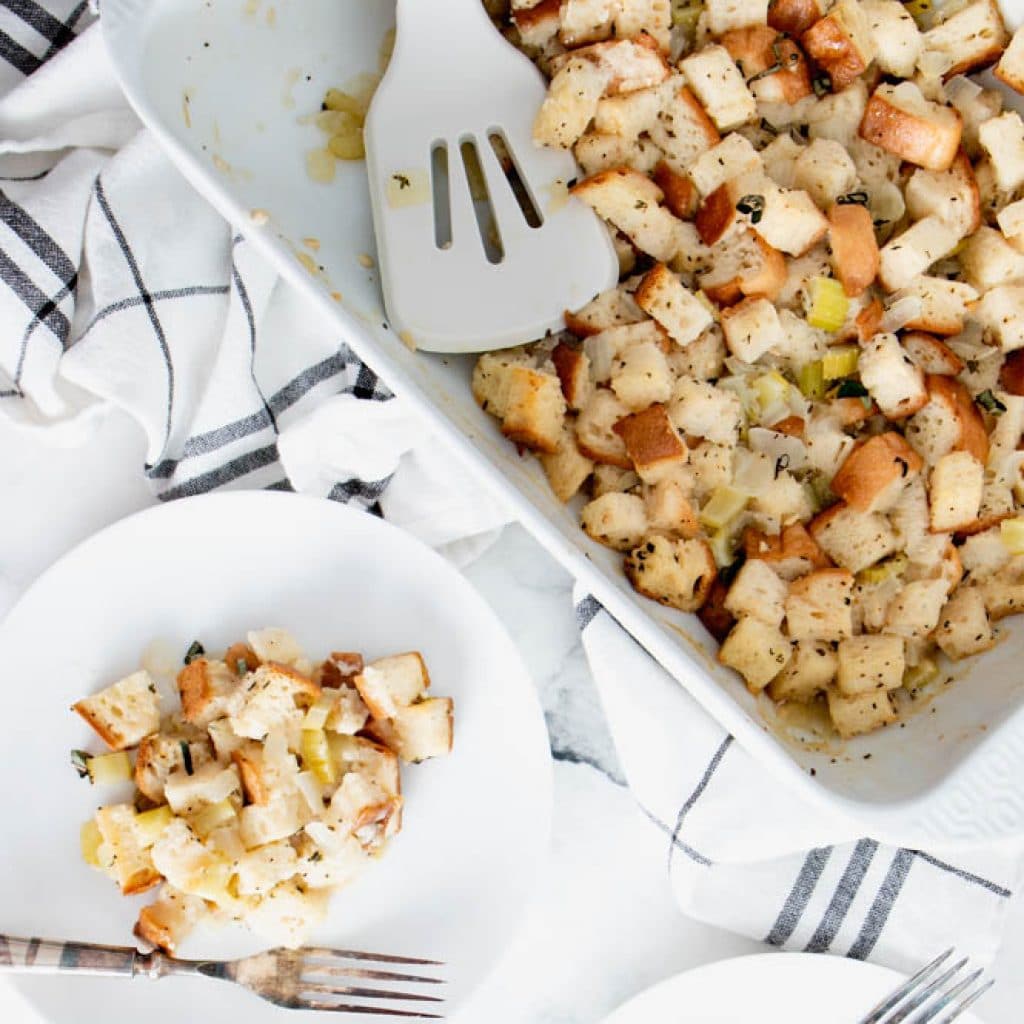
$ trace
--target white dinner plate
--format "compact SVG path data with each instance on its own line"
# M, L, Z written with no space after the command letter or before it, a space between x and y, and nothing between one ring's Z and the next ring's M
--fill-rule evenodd
M404 827L385 856L347 889L332 895L328 919L312 936L316 944L427 957L446 961L446 1015L455 1012L513 936L548 844L551 804L551 765L541 707L516 648L493 612L459 572L423 544L374 517L328 501L267 492L237 492L181 501L127 518L88 540L42 575L0 626L4 687L0 820L3 831L0 880L0 933L129 945L136 913L147 897L126 899L106 877L81 862L78 829L110 795L78 778L69 761L70 749L103 747L69 705L136 668L152 641L168 642L182 654L193 639L221 648L251 628L276 624L292 631L311 657L336 649L360 650L370 658L411 649L423 651L437 693L455 699L455 742L451 756L403 769ZM18 987L53 1024L181 1024L186 1021L324 1020L324 1016L281 1011L232 986L202 979L19 978ZM182 957L229 957L259 950L261 943L239 926L218 929L203 926L179 950Z
M879 965L821 954L793 953L764 953L712 963L673 977L641 993L612 1013L602 1024L804 1024L857 1024L878 1002L906 980L904 975ZM960 1024L980 1024L969 1012L958 1019Z

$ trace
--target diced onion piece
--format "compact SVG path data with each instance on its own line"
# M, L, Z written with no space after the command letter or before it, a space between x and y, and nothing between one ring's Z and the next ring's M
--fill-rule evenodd
M825 381L822 360L816 360L801 367L797 374L799 387L802 394L813 400L823 399L825 395Z
M831 332L835 332L845 323L849 309L849 300L840 282L833 278L818 276L811 280L809 294L810 305L807 320L810 326Z
M200 838L205 838L216 829L228 824L235 820L237 816L236 809L229 798L225 798L217 803L204 806L191 820L191 825L193 829Z
M302 730L322 730L331 711L340 697L340 693L337 689L325 688L319 698L308 710L302 724Z
M1013 518L1005 519L1000 523L1000 538L1003 544L1011 554L1016 555L1024 554L1024 515Z
M712 494L709 500L700 513L701 522L710 529L716 530L726 525L745 508L748 498L747 494L727 486L719 486Z
M133 823L136 836L143 850L153 846L160 838L165 830L175 818L170 806L164 805L136 815Z
M951 104L962 111L964 107L972 103L983 90L981 86L963 74L952 77L945 84L946 94Z
M87 767L91 781L95 785L112 784L131 780L133 772L132 765L128 753L123 751L89 758L87 762Z
M903 679L903 686L908 689L920 687L934 680L939 675L939 666L932 658L924 657L917 664L906 669Z
M888 559L860 571L857 575L858 582L869 584L878 584L892 577L901 575L907 567L908 559L903 553L895 555Z
M296 787L314 814L318 816L322 816L324 809L324 801L321 783L312 771L302 771L295 776Z
M739 446L734 453L734 472L732 482L733 488L750 496L763 494L772 484L776 477L775 461L767 458L761 454Z
M80 848L82 857L85 863L93 867L101 869L105 867L100 855L100 849L103 843L102 835L94 819L90 819L81 826L80 833Z
M313 730L304 729L302 733L301 752L304 768L312 772L321 783L329 785L337 782L337 769L331 755L327 736L323 729Z
M767 456L778 469L797 471L804 468L807 458L806 446L801 439L773 430L760 427L754 427L749 430L748 439L750 448L754 451Z
M920 317L923 309L921 299L917 296L905 296L892 304L884 313L881 320L882 331L889 333L902 329L907 323Z
M792 389L791 384L776 370L756 378L753 382L753 388L757 398L762 422L776 422L789 414L789 395Z
M839 345L831 348L827 351L822 361L822 369L824 380L829 381L847 377L856 372L859 359L859 348L855 345Z
M238 899L228 890L233 871L229 861L218 859L206 865L194 878L190 879L186 891L190 894L211 902L225 909L230 909L238 904Z

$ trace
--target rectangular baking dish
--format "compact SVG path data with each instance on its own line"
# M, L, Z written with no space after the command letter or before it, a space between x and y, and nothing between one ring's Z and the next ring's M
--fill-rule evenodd
M306 174L305 153L322 142L320 132L302 116L318 109L327 86L343 87L358 73L376 71L381 39L393 23L393 4L375 0L103 0L102 26L117 72L134 107L190 181L270 259L280 272L336 322L340 336L431 423L440 439L499 495L550 553L583 583L661 664L785 785L817 804L857 820L875 836L907 845L988 840L1024 831L1024 692L1015 663L1024 657L1024 632L1009 619L1002 627L1009 635L994 651L957 668L958 680L896 727L834 747L801 742L795 730L779 726L768 698L752 698L736 675L716 664L714 644L696 618L660 606L635 594L621 573L621 556L590 541L577 526L577 513L554 499L535 459L519 456L475 403L468 388L474 357L443 357L410 351L385 325L377 274L366 266L374 247L363 163L341 164L336 182L319 185ZM318 238L315 265L300 261L301 239ZM437 39L438 59L443 59L444 39Z

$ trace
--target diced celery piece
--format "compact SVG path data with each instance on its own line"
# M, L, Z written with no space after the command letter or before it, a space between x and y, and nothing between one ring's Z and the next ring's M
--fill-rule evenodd
M312 730L304 729L302 733L301 750L304 768L312 772L319 781L324 784L332 784L337 781L337 767L332 757L327 735L322 729Z
M905 571L908 561L906 556L902 554L896 554L890 558L867 568L857 574L858 582L872 584L878 584L893 576L899 576Z
M771 406L787 402L791 385L777 370L756 378L753 383L761 408L765 409Z
M331 711L339 699L340 693L337 689L325 688L316 702L308 710L302 724L303 730L322 730Z
M739 514L745 508L748 498L747 494L727 486L721 486L715 489L707 503L701 511L700 520L704 525L712 530L716 530L722 528Z
M226 798L218 803L208 805L201 809L191 820L191 825L193 829L200 838L205 838L216 829L231 823L237 816L236 809L230 799Z
M805 397L812 400L822 400L825 395L825 380L822 360L816 360L801 367L798 374L798 382L800 390Z
M1000 525L1000 538L1003 544L1011 554L1017 555L1024 554L1024 517L1017 517L1003 520Z
M909 690L919 688L934 680L939 675L939 665L930 658L922 658L918 664L907 669L903 677L903 687Z
M822 368L824 380L829 381L850 376L856 372L859 359L859 348L855 345L845 344L834 346L827 351L822 361Z
M810 305L807 320L810 326L835 333L845 322L849 309L849 300L840 282L833 278L818 276L811 280L809 295Z
M133 772L131 760L127 752L118 752L89 758L87 762L87 767L91 781L95 785L106 785L131 780Z
M174 815L169 806L164 805L141 813L134 818L134 829L140 845L145 849L155 844L169 824L173 821Z

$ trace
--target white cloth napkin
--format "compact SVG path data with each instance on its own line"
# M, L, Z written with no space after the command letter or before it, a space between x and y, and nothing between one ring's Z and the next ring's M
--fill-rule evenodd
M665 863L648 867L668 871L676 898L685 914L787 949L832 953L872 960L909 971L951 946L983 963L992 960L998 946L1009 901L1024 879L1024 839L968 850L911 850L884 845L862 834L854 825L806 803L777 784L615 621L593 597L576 588L576 613L588 661L598 688L627 781L647 818L665 837Z

